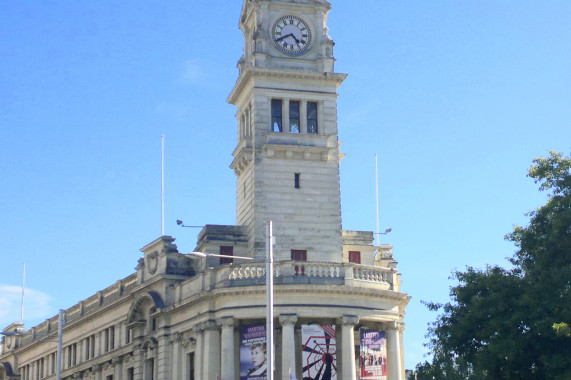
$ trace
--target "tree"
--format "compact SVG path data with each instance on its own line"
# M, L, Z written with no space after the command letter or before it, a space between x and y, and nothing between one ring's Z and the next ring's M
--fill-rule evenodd
M429 309L440 312L435 322L431 324L427 336L430 340L427 344L433 356L432 361L417 365L418 380L435 379L507 379L530 380L543 379L556 380L571 379L571 244L571 158L551 151L549 157L535 159L528 176L540 185L540 190L548 192L548 200L545 205L529 213L530 221L527 227L517 227L505 238L515 243L517 250L509 261L513 266L509 269L493 266L482 270L469 267L463 272L459 271L452 274L458 285L450 288L451 301L443 305L427 303Z

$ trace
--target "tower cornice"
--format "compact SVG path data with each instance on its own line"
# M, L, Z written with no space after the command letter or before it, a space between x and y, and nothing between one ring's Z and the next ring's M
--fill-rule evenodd
M273 69L263 68L247 68L238 79L227 100L228 103L235 105L239 96L244 90L250 80L257 78L263 78L288 79L306 81L312 81L333 82L338 88L346 78L348 74L321 72L315 72L296 70Z

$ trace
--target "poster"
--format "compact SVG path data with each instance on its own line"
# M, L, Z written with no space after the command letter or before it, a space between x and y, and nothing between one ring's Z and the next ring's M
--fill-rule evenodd
M267 380L267 362L266 339L266 332L265 325L245 325L240 327L240 380Z
M387 380L387 366L386 343L386 335L384 331L372 330L361 330L360 359L360 380Z
M335 325L302 325L302 342L303 380L337 380L336 341Z

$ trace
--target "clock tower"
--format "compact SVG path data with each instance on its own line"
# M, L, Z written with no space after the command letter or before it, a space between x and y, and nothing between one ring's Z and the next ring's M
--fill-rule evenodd
M239 77L228 99L229 103L237 105L238 141L231 166L237 177L237 225L247 226L248 253L261 260L265 255L265 226L267 221L272 220L276 239L274 253L276 260L300 260L330 262L343 262L343 256L339 172L340 155L337 126L337 89L347 75L334 73L333 41L328 34L327 16L332 4L324 0L244 0L239 26L244 35L244 54L238 62Z

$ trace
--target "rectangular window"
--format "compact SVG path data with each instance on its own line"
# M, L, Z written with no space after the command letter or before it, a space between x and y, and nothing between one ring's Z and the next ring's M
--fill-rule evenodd
M94 358L95 356L95 335L91 335L93 336L89 337L89 346L90 354L89 358Z
M307 261L307 250L291 250L291 260L294 261Z
M52 353L50 359L50 375L52 375L56 373L56 365L57 351L56 353Z
M304 262L307 261L307 250L291 250L291 260L294 261ZM298 276L304 276L305 274L305 266L301 265L295 265L294 269L295 271L295 275Z
M76 358L77 350L76 352L77 346L75 343L70 345L67 348L67 355L68 353L67 360L67 368L69 368L76 365Z
M307 105L307 132L310 134L318 134L318 121L317 102L308 102Z
M294 173L294 187L299 189L300 187L300 173Z
M150 329L151 331L155 331L158 327L158 317L156 316L151 316L150 319Z
M127 369L127 379L125 380L134 380L134 369L135 368L131 367Z
M361 252L359 251L349 251L349 261L350 263L361 264Z
M114 336L115 330L113 326L104 330L104 352L106 352L110 351L114 349Z
M220 255L233 256L233 247L231 246L221 246L220 249ZM232 264L234 259L225 257L220 257L220 265L227 264Z
M271 102L271 118L272 116L271 124L271 128L272 132L282 132L282 100L278 99L272 99Z
M290 133L300 133L300 102L298 101L290 101L289 104L289 129Z
M131 343L132 340L133 330L129 328L126 329L125 340L125 344L127 344Z

